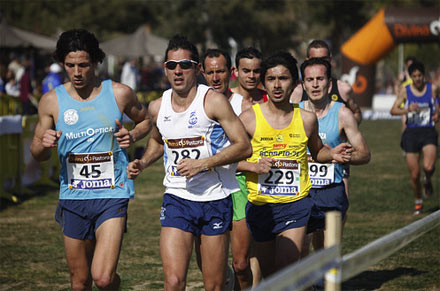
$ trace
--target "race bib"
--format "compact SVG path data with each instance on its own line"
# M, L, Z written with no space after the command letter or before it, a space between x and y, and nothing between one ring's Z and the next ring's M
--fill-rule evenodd
M309 175L312 186L312 188L319 188L324 187L333 183L334 183L334 172L335 172L334 168L335 168L334 164L325 164L313 162L308 162Z
M104 152L102 153L72 153L68 154L66 163L69 188L75 190L90 190L114 188L115 181L113 153L111 152Z
M419 107L419 111L416 111L408 112L408 124L412 124L420 126L427 126L430 124L431 108L429 107Z
M188 158L191 159L197 159L209 157L209 153L205 143L205 139L202 135L201 137L186 138L176 139L166 139L164 140L167 145L166 149L167 157L170 161L168 165L167 171L171 177L179 177L182 175L177 171L177 166L180 160Z
M301 192L300 185L300 164L296 160L284 159L279 159L267 174L262 174L258 176L257 193L261 195L291 196L299 196Z

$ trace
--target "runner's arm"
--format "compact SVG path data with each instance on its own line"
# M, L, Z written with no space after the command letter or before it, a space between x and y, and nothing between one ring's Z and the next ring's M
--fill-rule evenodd
M341 95L341 98L345 101L347 106L352 112L358 124L360 124L362 120L362 113L360 107L355 101L353 97L353 90L351 86L347 83L340 80L337 81L338 86L338 90Z
M343 106L339 113L339 119L346 136L349 142L353 148L350 164L357 165L365 164L370 161L371 155L369 149L365 140L351 111L347 108Z
M50 157L52 148L57 147L57 142L60 137L62 133L61 131L55 131L55 124L53 115L54 109L58 106L56 98L56 95L54 91L51 91L42 96L38 108L38 115L39 119L34 132L34 135L30 149L32 155L37 161L41 161L48 160Z

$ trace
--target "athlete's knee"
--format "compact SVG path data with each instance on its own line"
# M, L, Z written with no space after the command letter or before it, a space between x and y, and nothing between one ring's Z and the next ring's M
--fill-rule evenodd
M71 285L72 290L75 291L79 291L92 290L92 282L91 280L81 281L76 280L72 280Z
M178 277L179 276L173 275L166 275L164 281L164 289L167 290L185 290L186 284L186 279Z
M434 163L430 164L432 163L425 165L424 166L424 171L427 175L431 176L435 170L435 165Z
M233 261L233 267L234 271L237 275L241 275L247 273L250 269L250 262L249 257L243 256L245 257L234 258Z
M118 290L119 288L120 283L120 279L119 275L115 273L116 274L100 274L100 275L93 278L93 280L97 288L101 290Z
M204 285L204 289L207 291L220 291L224 290L224 286L225 282L222 280L205 280Z

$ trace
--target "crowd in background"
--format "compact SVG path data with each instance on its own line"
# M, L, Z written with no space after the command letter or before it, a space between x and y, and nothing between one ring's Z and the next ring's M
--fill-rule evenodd
M17 111L9 114L16 114L31 115L37 113L38 100L45 93L49 91L65 81L65 76L62 67L58 64L50 62L50 56L44 57L43 66L41 61L36 62L28 56L24 55L18 56L13 54L8 58L8 62L4 62L0 63L0 94L1 98L16 98L15 100L21 104ZM149 92L157 92L156 96L160 96L163 91L170 87L165 76L162 63L154 60L154 58L134 58L120 58L115 66L114 75L110 77L106 64L99 66L99 76L103 79L111 78L129 86L136 92L146 94ZM389 72L384 72L376 78L375 94L379 94L396 95L396 84L401 84L405 76L403 72L396 76ZM426 76L427 80L435 84L440 84L440 66L435 70L427 72ZM203 77L200 75L200 81L204 82ZM236 78L233 74L232 78ZM234 84L233 79L231 84Z

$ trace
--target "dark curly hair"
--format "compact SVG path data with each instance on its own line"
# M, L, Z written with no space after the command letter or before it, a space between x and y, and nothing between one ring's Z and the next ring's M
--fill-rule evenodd
M64 32L61 34L57 42L56 49L53 55L54 60L63 64L66 56L71 52L80 51L86 51L90 56L92 63L100 63L105 59L105 54L99 47L99 43L94 34L84 29L73 29Z

